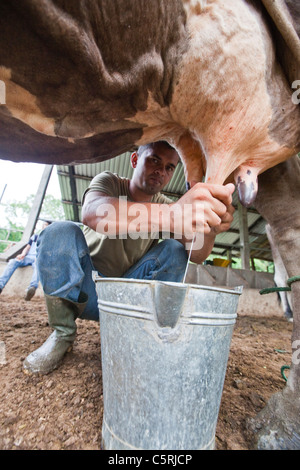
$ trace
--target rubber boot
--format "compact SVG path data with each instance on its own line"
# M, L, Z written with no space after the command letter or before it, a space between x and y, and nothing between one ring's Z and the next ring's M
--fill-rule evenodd
M59 366L66 353L71 350L76 336L77 327L75 321L82 313L86 305L87 295L81 294L85 301L77 303L65 299L47 295L45 293L45 298L48 312L49 324L54 330L41 347L31 353L23 362L23 371L28 374L48 374Z
M32 286L33 287L29 287L26 291L26 294L24 299L27 301L30 301L32 299L36 292L36 287Z

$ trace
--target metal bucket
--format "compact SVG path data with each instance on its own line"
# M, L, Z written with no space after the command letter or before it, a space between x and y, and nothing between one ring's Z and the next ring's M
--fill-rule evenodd
M147 450L175 450L214 449L215 433L233 329L235 323L238 300L243 288L226 289L167 282L112 278L100 278L96 281L100 319L104 409L102 432L102 448L109 450L129 450L136 449Z

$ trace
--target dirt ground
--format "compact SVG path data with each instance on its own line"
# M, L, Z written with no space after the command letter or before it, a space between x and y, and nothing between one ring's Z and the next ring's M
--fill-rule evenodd
M61 367L47 376L27 376L22 371L22 362L29 352L33 351L47 338L51 331L48 325L44 299L34 297L31 302L17 301L3 293L0 297L0 348L0 450L101 450L101 432L103 408L99 327L96 322L78 321L78 334L72 351L68 353ZM216 450L251 450L251 438L247 430L247 420L257 414L264 406L271 395L285 386L285 382L281 375L281 366L290 364L291 358L290 340L292 327L282 316L264 316L263 312L258 316L243 315L238 317L233 336L230 354L216 433Z

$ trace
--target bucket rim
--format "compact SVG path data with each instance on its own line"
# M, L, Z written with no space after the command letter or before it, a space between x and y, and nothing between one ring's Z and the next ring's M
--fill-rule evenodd
M109 283L117 282L128 283L132 284L137 283L135 284L141 283L150 285L156 283L160 283L176 287L182 287L219 292L229 293L235 295L241 295L243 290L243 285L232 287L216 287L197 284L183 283L169 281L153 280L138 279L117 277L102 277L96 274L95 279L95 283L111 282Z

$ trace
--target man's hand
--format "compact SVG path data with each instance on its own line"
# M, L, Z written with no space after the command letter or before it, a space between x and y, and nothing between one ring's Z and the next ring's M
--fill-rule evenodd
M141 228L140 233L153 233L166 232L173 233L182 243L193 238L195 232L206 235L210 234L214 236L212 229L221 231L226 230L226 225L231 222L229 207L232 201L232 194L234 190L234 184L229 184L224 186L220 185L202 183L198 183L175 203L169 204L160 204L148 202L142 203L137 203L130 201L125 202L100 192L94 191L87 193L82 211L83 223L94 230L109 236L110 232L104 232L104 227L110 227L115 235L128 234L134 229L134 233L139 233L137 221ZM120 205L121 203L126 206L123 209Z
M28 243L20 254L16 256L16 259L19 261L23 260L28 253L30 249L31 245L29 244Z
M235 210L233 206L230 204L227 208L227 210L223 217L221 218L221 222L219 226L216 226L212 228L212 232L216 235L220 233L225 232L230 228L231 224L233 221L233 215Z
M216 235L229 229L233 219L234 208L232 205L232 197L235 187L233 184L221 185L198 183L181 198L177 203L181 204L181 210L184 204L188 204L194 209L191 211L186 211L185 215L191 212L191 216L188 227L192 224L192 230L184 233L181 242L185 244L187 251L191 248L191 242L196 231L196 236L191 255L191 261L200 264L209 256L214 245ZM183 223L188 224L185 219Z
M232 183L225 185L219 185L203 183L197 183L184 195L175 203L171 204L174 212L173 228L176 234L176 223L179 227L179 221L184 229L184 238L192 238L194 232L201 232L205 234L209 234L213 230L216 234L224 231L228 229L232 221L232 215L234 210L231 205L232 201L232 197L235 187ZM177 219L181 216L181 222Z

